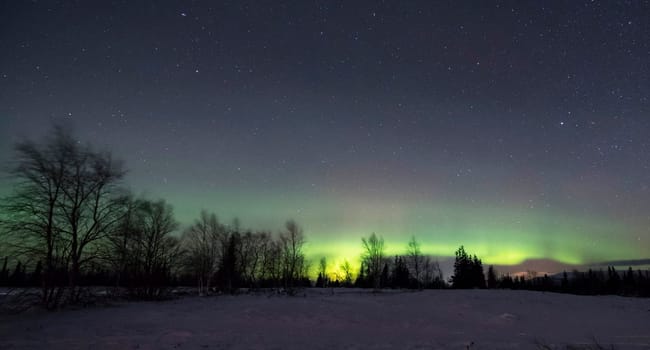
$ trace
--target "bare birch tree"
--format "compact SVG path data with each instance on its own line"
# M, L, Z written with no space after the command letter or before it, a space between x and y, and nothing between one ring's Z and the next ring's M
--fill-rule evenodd
M372 282L374 289L380 289L380 280L384 259L384 242L383 238L379 237L373 232L368 238L362 238L362 243L363 251L362 259L368 269L368 276Z
M44 143L40 145L32 141L19 142L15 147L16 159L10 174L15 181L14 192L3 201L2 216L0 220L3 235L12 243L17 254L28 257L43 264L42 293L42 304L48 308L57 307L63 295L62 279L66 279L69 292L69 301L74 302L78 296L77 289L79 275L84 266L98 260L100 244L113 229L119 220L117 195L119 191L117 186L124 173L120 162L114 161L109 153L96 152L89 146L82 146L68 130L57 125Z
M219 265L220 253L221 236L225 234L225 228L219 223L215 214L209 214L203 210L199 219L183 233L181 240L183 248L187 252L186 261L190 271L193 271L197 278L198 290L199 295L205 295L209 293L212 279Z
M424 260L424 258L421 251L420 244L413 235L407 245L407 255L409 268L413 274L414 277L417 282L418 288L421 287L422 279L422 271Z
M286 288L291 289L295 286L295 283L303 277L307 266L306 263L303 248L305 241L303 231L294 220L288 220L285 225L286 231L280 235L280 243L282 251L283 273L283 280Z

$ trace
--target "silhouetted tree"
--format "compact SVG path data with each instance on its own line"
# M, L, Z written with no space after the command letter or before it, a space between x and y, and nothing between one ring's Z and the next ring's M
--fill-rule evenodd
M410 275L408 267L405 262L403 257L399 256L395 256L395 258L391 275L391 281L390 285L394 288L408 288L410 285Z
M305 242L303 231L294 220L288 220L285 225L286 231L280 235L280 241L282 256L283 279L285 288L292 290L300 280L307 276L307 266L303 250Z
M438 262L433 260L430 256L426 256L423 260L422 277L422 281L424 286L428 288L444 288L445 286L444 278Z
M324 281L323 276L321 272L319 272L317 278L315 285L316 288L323 288L324 286Z
M416 287L420 289L422 282L422 271L424 263L424 258L421 252L420 244L413 235L407 245L407 253L409 268L416 282Z
M282 283L283 269L282 247L279 240L272 240L270 235L265 237L263 260L262 278L265 282L267 286L274 287L280 287Z
M219 265L220 242L222 242L221 236L226 234L224 227L219 223L215 214L209 214L203 210L199 219L183 233L181 240L182 246L186 253L186 264L189 270L196 276L199 295L204 295L208 293L210 288L212 279Z
M620 292L621 284L621 280L617 272L613 266L608 266L608 276L607 285L608 293L613 294L618 293Z
M327 261L326 257L322 257L319 262L319 268L318 273L319 279L317 279L316 287L327 287L329 281L327 273Z
M383 288L388 287L390 282L389 267L387 262L385 262L379 279L380 287Z
M488 269L487 286L487 288L492 289L497 288L497 280L496 273L493 266L491 264Z
M486 282L481 259L474 255L471 261L470 270L471 268L471 288L486 288Z
M485 288L485 279L481 261L475 254L472 258L469 254L467 254L463 246L460 246L458 250L455 253L456 256L454 266L454 274L451 279L453 289L454 288Z
M366 264L366 262L362 260L360 265L359 272L356 279L354 283L354 286L358 288L366 288L370 287L372 283L369 279L368 277L369 273L369 269Z
M153 202L148 200L141 199L136 202L133 220L133 231L126 236L126 242L123 247L124 251L119 252L126 260L124 272L127 286L131 295L140 298L153 299L163 297L171 279L172 270L175 264L180 258L179 239L170 234L176 230L178 225L174 218L172 207L163 200Z
M65 127L57 126L42 145L29 141L20 142L15 146L16 162L10 173L15 182L12 194L4 200L0 212L0 231L18 255L37 261L43 261L42 304L50 309L58 306L63 294L63 285L54 285L60 280L56 275L61 272L67 275L68 301L75 302L78 295L78 279L85 265L99 259L99 248L118 220L116 200L119 190L117 186L124 174L121 163L114 160L109 153L95 151L89 146L81 145Z
M627 268L627 270L623 272L622 283L622 290L623 294L628 295L632 295L634 294L635 286L635 282L634 273L631 266Z
M137 200L129 194L122 197L121 213L120 218L113 232L109 237L107 244L104 247L104 253L105 259L115 275L115 292L117 293L124 283L128 284L133 276L136 258L133 256L138 253L137 243L142 235L142 214L140 210L142 206L142 200Z
M499 282L499 287L505 289L514 289L514 282L512 277L508 274L507 274L503 276L502 277Z
M238 233L236 228L226 236L227 238L224 244L224 249L222 253L219 269L217 274L220 286L223 291L230 293L234 293L239 287L241 275L241 270L239 269L238 254L238 247L241 242L239 231Z
M241 236L241 243L238 251L242 281L249 287L254 287L258 286L259 280L264 278L264 264L270 239L270 234L266 232L254 232L248 231Z
M362 260L367 268L368 272L367 277L374 288L377 289L381 286L382 265L384 261L384 241L382 237L377 237L375 233L373 233L367 238L362 238L362 243L363 251ZM387 278L388 272L386 268L386 276Z
M352 269L350 264L346 258L342 264L341 263L340 269L343 273L343 283L345 287L350 287L352 283L353 278L352 275Z
M451 278L452 286L454 288L471 288L471 278L470 274L471 262L470 258L466 252L464 246L460 246L458 250L455 253L454 274Z
M564 270L562 275L561 286L562 291L567 292L569 289L569 281L567 272Z

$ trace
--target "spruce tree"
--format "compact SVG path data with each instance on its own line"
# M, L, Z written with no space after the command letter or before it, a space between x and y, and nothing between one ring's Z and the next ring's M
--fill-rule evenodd
M487 288L492 289L497 288L497 280L496 273L493 266L491 264L488 269L487 286Z
M482 262L475 254L471 260L470 268L471 274L471 283L470 287L473 288L482 288L482 289L486 288L485 276L483 271Z
M566 269L563 273L563 276L561 282L561 287L562 291L567 292L569 288L569 284L568 275L566 271Z
M387 262L386 264L385 262L384 267L380 276L380 287L383 288L387 287L389 284L389 268Z
M454 274L452 277L452 288L469 288L468 277L469 259L467 254L465 251L464 246L461 245L455 253Z

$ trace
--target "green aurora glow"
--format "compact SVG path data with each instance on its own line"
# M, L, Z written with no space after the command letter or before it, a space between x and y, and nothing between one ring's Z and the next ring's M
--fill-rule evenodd
M107 7L100 17L93 2L3 1L1 46L7 53L0 61L0 171L9 164L13 144L20 139L44 140L52 123L69 123L79 140L87 141L123 160L129 172L124 182L137 195L168 200L183 230L204 210L216 213L224 224L238 216L244 229L280 231L289 218L302 225L308 242L305 249L313 265L324 255L333 270L345 259L358 267L362 238L374 232L384 237L388 255L403 253L411 235L421 241L423 252L447 260L461 244L488 264L522 267L533 259L556 263L543 271L596 262L650 258L650 71L647 64L649 23L646 12L625 2L613 1L595 6L589 2L513 2L512 6L496 6L489 2L353 2L335 5L300 1L290 5L274 1L244 7L240 2L192 2L185 5L135 1ZM12 189L0 173L0 196Z
M463 245L472 253L481 257L486 264L505 265L516 265L530 259L549 259L564 264L579 265L622 258L630 259L647 257L643 247L616 238L619 232L636 232L642 229L624 225L618 221L605 217L595 220L588 216L544 209L498 206L483 204L403 202L393 201L389 198L368 198L288 195L220 193L171 194L166 196L175 206L179 221L190 223L202 208L215 211L224 223L237 216L245 227L256 229L269 229L279 232L285 219L295 219L304 229L308 242L305 250L314 267L320 257L326 257L330 269L336 271L346 258L356 271L361 253L360 238L373 232L385 238L387 255L404 254L409 236L414 236L421 242L423 253L443 258L451 257L458 246Z

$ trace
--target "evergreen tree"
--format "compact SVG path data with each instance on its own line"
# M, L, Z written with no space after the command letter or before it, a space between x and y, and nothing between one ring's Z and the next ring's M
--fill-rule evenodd
M620 288L621 281L619 276L617 272L613 266L611 267L608 266L608 274L607 285L608 293L610 293L614 294L619 292Z
M507 289L513 289L514 287L514 285L512 277L510 275L506 275L502 277L499 283L500 288Z
M487 286L487 288L492 289L497 288L497 280L496 273L493 266L491 264L488 269Z
M469 288L470 286L468 273L470 262L468 255L465 251L464 246L461 245L455 253L454 274L451 278L452 286L454 288Z
M389 268L387 263L385 263L381 274L380 277L380 287L383 288L387 287L388 286L390 281L389 276Z
M566 269L563 273L563 276L561 282L561 287L562 291L566 292L569 288L569 284L568 275L566 271Z
M315 285L315 287L319 288L323 288L325 283L323 278L322 273L319 272Z
M471 272L471 288L480 288L484 289L486 286L485 277L483 269L482 262L475 254L471 260L470 270Z
M484 274L481 260L475 255L471 257L466 251L462 245L455 253L456 256L454 266L454 274L451 279L453 289L454 288L485 288L485 276Z
M327 287L329 280L327 272L327 261L326 257L322 257L319 262L319 275L321 279L321 287Z
M367 269L363 261L362 261L360 266L359 273L356 278L354 283L354 287L359 288L367 288L367 273L366 275Z
M410 283L410 275L408 267L404 259L400 256L396 256L391 277L391 287L396 288L408 288Z
M240 243L240 237L238 232L231 232L226 240L226 246L221 259L220 268L217 274L221 289L228 293L234 293L239 286L240 271L238 271L238 261L237 257L238 247Z
M624 273L623 280L623 284L625 288L628 293L635 288L634 287L635 282L634 279L634 274L631 266L630 266L627 271L628 272Z

